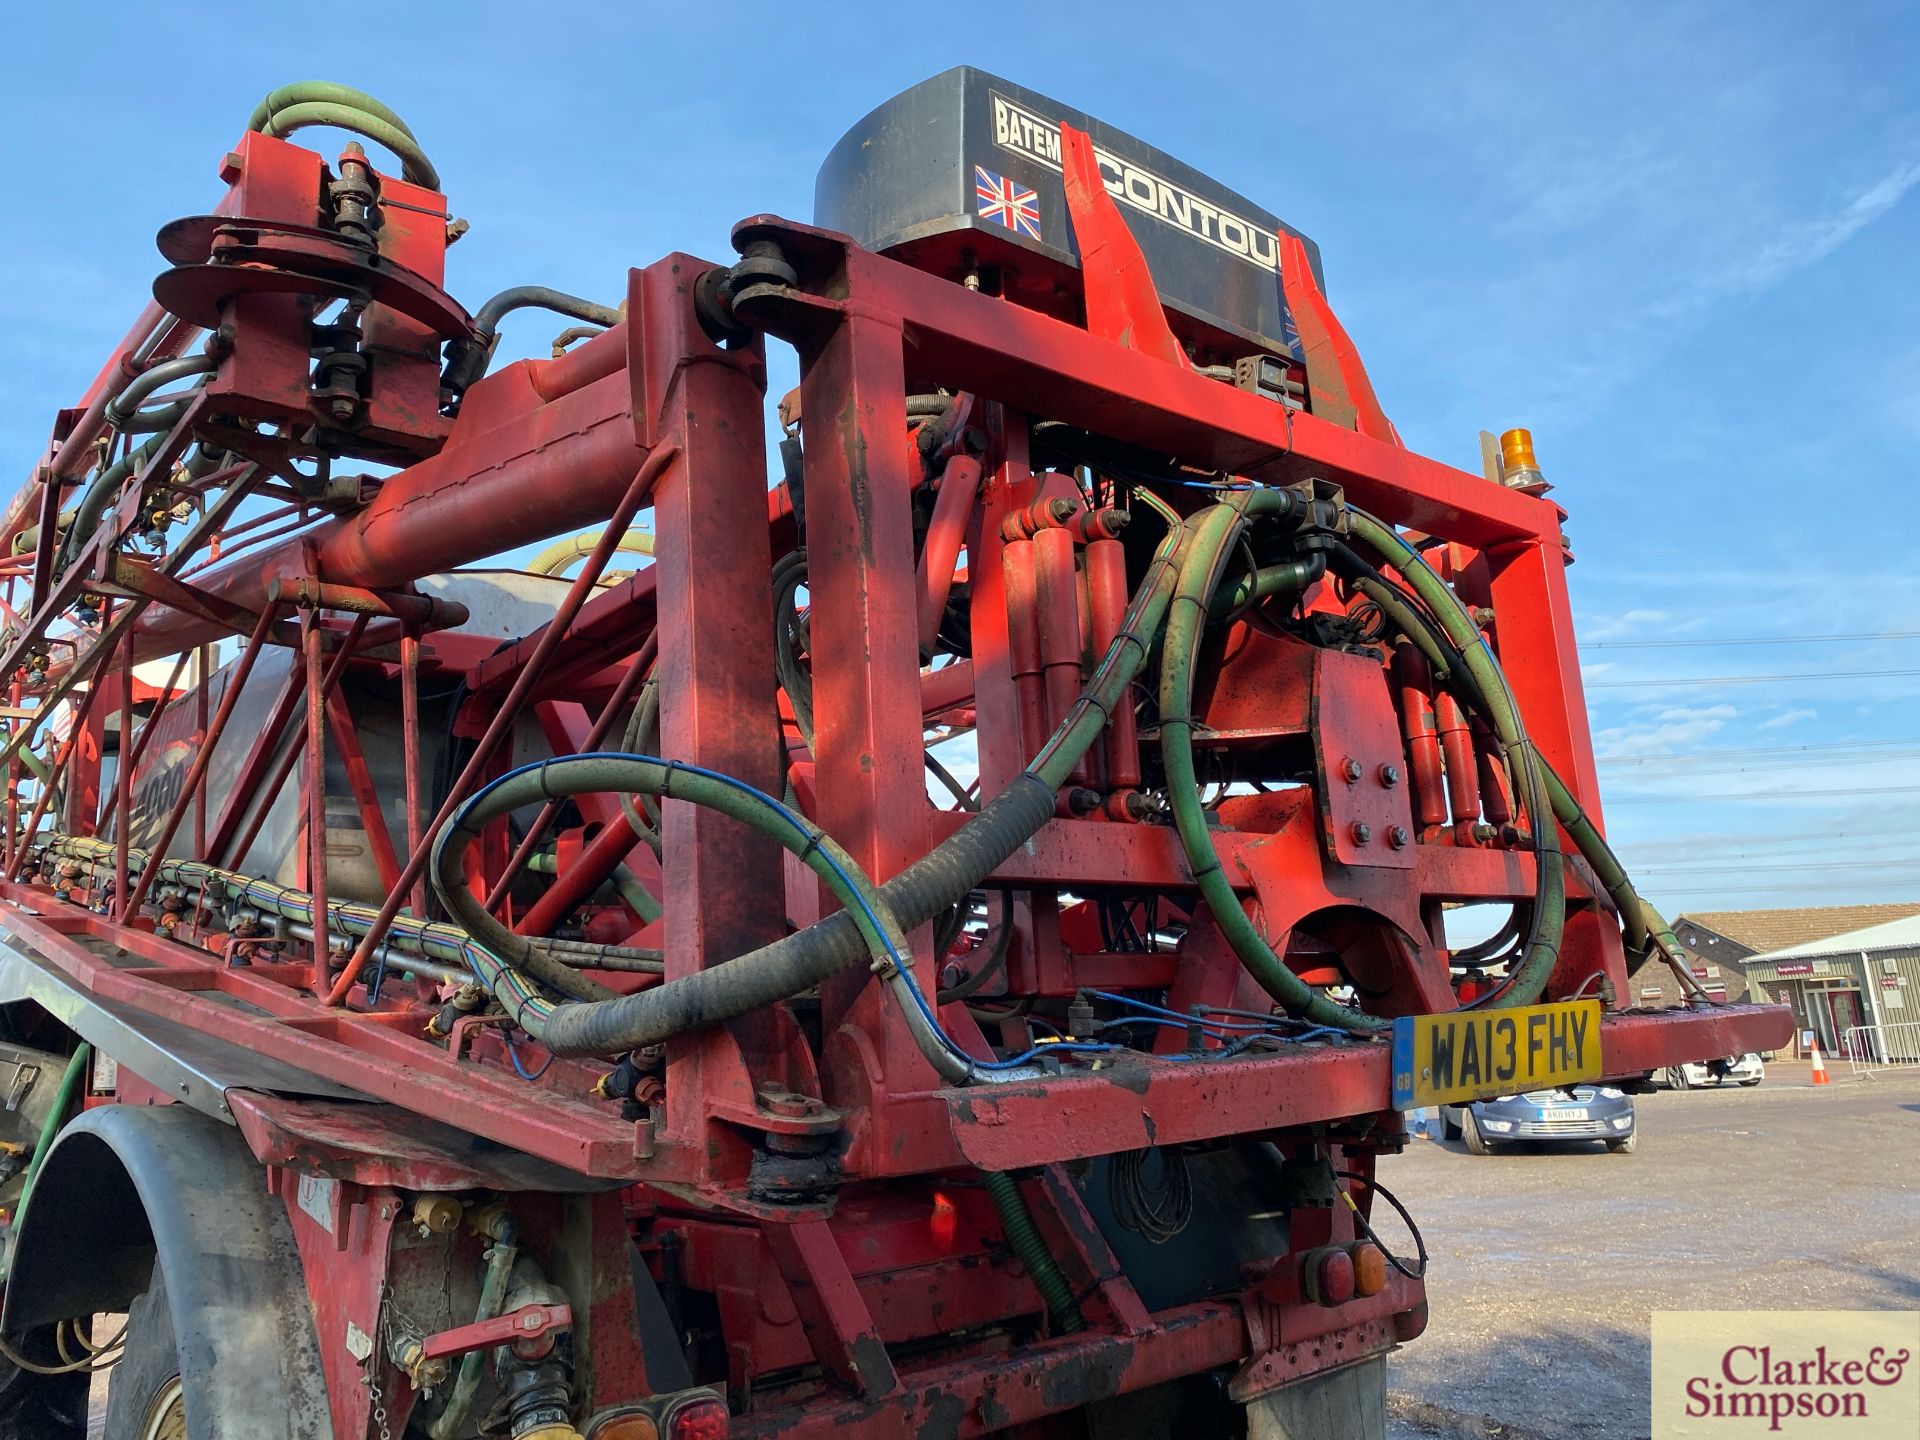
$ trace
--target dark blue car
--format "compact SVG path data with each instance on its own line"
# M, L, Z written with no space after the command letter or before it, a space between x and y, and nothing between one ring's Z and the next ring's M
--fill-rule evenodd
M1471 1153L1484 1156L1503 1143L1524 1140L1578 1141L1601 1140L1611 1153L1631 1154L1636 1147L1633 1101L1617 1087L1579 1084L1563 1089L1541 1090L1439 1109L1444 1137L1461 1139Z

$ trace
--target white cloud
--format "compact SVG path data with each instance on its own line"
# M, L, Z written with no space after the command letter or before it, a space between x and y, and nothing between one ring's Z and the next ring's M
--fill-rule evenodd
M1894 206L1920 182L1920 157L1911 157L1831 213L1787 228L1763 249L1697 281L1698 290L1707 298L1766 290L1796 272L1821 261Z
M1581 637L1590 643L1620 638L1660 625L1668 620L1668 613L1661 610L1634 608L1615 615L1589 622L1580 627Z
M1818 712L1810 708L1793 708L1785 711L1761 723L1759 728L1765 730L1782 729L1808 719L1817 718Z
M1600 729L1594 736L1596 754L1602 757L1675 753L1715 734L1740 713L1734 705L1718 704L1709 706L1661 708L1642 722Z

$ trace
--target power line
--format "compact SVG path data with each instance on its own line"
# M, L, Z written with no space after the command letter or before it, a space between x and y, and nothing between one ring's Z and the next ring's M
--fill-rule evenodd
M1809 672L1755 675L1695 677L1664 679L1645 679L1593 682L1586 685L1587 689L1674 687L1709 685L1734 685L1788 681L1887 678L1920 675L1920 668L1885 670Z
M1888 847L1885 837L1866 840L1837 839L1825 841L1784 836L1782 843L1774 848L1748 849L1743 847L1765 844L1765 836L1731 841L1742 846L1740 850L1722 850L1711 845L1703 846L1697 843L1685 846L1683 853L1646 856L1628 863L1629 870L1686 864L1703 853L1731 860L1777 861L1802 857L1812 860L1855 857L1858 853L1877 854ZM1623 857L1639 853L1635 846L1622 847Z
M1684 881L1676 881L1662 886L1663 891L1670 893L1684 892L1694 897L1703 896L1764 895L1778 897L1782 894L1780 884L1747 887L1706 885L1696 886ZM1903 900L1887 902L1863 901L1828 902L1842 904L1871 903L1907 903ZM1883 883L1878 881L1861 882L1873 889L1884 889ZM1698 904L1697 900L1686 903Z
M1684 765L1673 771L1647 766L1629 767L1636 779L1655 782L1664 779L1694 778L1704 776L1723 776L1755 773L1780 774L1780 764L1756 764L1747 765ZM1832 756L1820 758L1804 758L1794 762L1794 769L1848 767L1903 761L1920 754L1920 750L1893 750L1870 755Z
M1605 803L1610 806L1625 804L1687 804L1710 801L1779 801L1803 798L1920 793L1920 786L1898 786L1833 789L1809 789L1768 792L1734 792L1664 796L1617 796L1608 798Z
M1760 871L1820 871L1866 869L1900 869L1914 866L1916 875L1920 875L1920 856L1889 860L1862 860L1806 863L1800 862L1753 864L1737 861L1717 865L1713 864L1674 866L1653 865L1633 867L1635 874L1726 873Z
M1920 638L1920 631L1815 635L1711 638L1626 641L1599 641L1580 646L1583 650L1606 649L1682 648L1810 643L1894 641Z
M1893 747L1920 747L1920 737L1810 745L1769 746L1711 749L1656 755L1622 755L1597 757L1600 764L1689 763L1699 760L1755 757L1816 752L1852 751Z

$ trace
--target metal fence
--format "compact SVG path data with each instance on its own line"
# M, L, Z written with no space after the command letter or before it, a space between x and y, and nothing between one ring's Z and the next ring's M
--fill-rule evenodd
M1920 1067L1920 1020L1886 1025L1854 1026L1843 1034L1841 1048L1855 1074L1865 1074L1884 1069Z

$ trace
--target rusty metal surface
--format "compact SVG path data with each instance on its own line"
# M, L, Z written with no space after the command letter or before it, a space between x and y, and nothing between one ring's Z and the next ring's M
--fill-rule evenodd
M442 385L438 341L477 342L445 282L445 199L385 175L386 221L373 242L314 213L335 172L317 152L251 133L228 158L213 213L169 228L159 306L144 313L56 433L5 533L42 519L33 553L0 565L12 702L88 689L58 757L66 804L38 797L0 888L0 999L33 1002L123 1065L116 1101L179 1100L236 1124L295 1226L342 1434L365 1434L375 1396L405 1425L413 1384L390 1357L348 1358L457 1260L464 1314L432 1318L448 1355L501 1337L469 1326L480 1239L407 1217L403 1194L498 1192L568 1298L575 1371L596 1409L641 1398L671 1368L642 1354L643 1297L673 1296L695 1383L726 1386L739 1435L973 1437L1216 1369L1243 1400L1409 1341L1426 1322L1423 1284L1398 1273L1380 1294L1320 1305L1301 1278L1315 1248L1357 1244L1377 1168L1404 1145L1387 1044L1283 1023L1205 903L1165 808L1156 693L1148 677L1126 690L1044 823L899 956L957 1051L987 1065L1071 1035L1106 1049L1053 1054L1017 1084L942 1085L887 988L856 963L796 995L632 1053L556 1059L445 961L396 958L379 942L403 906L424 914L428 847L465 796L529 759L631 743L789 799L878 884L911 867L1020 775L1112 644L1161 530L1253 481L1417 531L1498 655L1532 737L1597 824L1600 810L1555 505L1406 451L1294 236L1276 236L1278 275L1302 342L1262 390L1260 356L1187 355L1084 133L1065 126L1065 190L1080 248L1074 289L1034 308L990 274L959 283L776 216L742 221L733 269L678 252L609 278L608 327L561 355ZM1380 1018L1458 1005L1444 903L1536 900L1536 867L1498 747L1340 582L1313 577L1221 616L1201 646L1195 708L1211 847L1258 937L1310 988L1350 988ZM765 832L678 798L629 813L616 795L544 796L539 820L485 825L459 877L511 933L601 945L593 983L620 996L714 972L831 912L833 897ZM1283 1240L1156 1313L1119 1260L1127 1240L1075 1184L1083 1161L1218 1142L1273 1148L1289 1167L1353 1166L1350 1209L1319 1192L1278 1205ZM83 541L57 533L95 468L110 401L146 360L181 353L218 326L205 382ZM1791 1022L1778 1008L1608 1013L1602 1047L1610 1076L1779 1044ZM266 873L308 895L306 915L366 894L381 918L348 947L132 861L133 846ZM1576 866L1550 996L1629 993L1626 949L1608 900ZM605 533L576 580L465 571L509 548L646 511L655 560L599 586L616 537ZM236 666L152 701L131 683L137 663L247 636ZM130 556L158 483L206 510L186 555ZM799 352L780 484L767 483L766 342ZM979 779L928 799L928 744L972 734ZM100 867L38 848L44 829L118 840ZM230 518L244 492L301 517L269 531ZM1024 1222L989 1202L979 1172L1016 1172ZM358 341L299 297L361 304ZM1071 1302L1048 1296L1026 1229L1056 1262ZM320 456L395 467L381 479L321 471ZM224 453L213 479L184 467L196 444ZM1093 990L1126 991L1118 1023L1094 1011ZM1247 538L1229 579L1270 562ZM103 784L112 742L131 763Z

